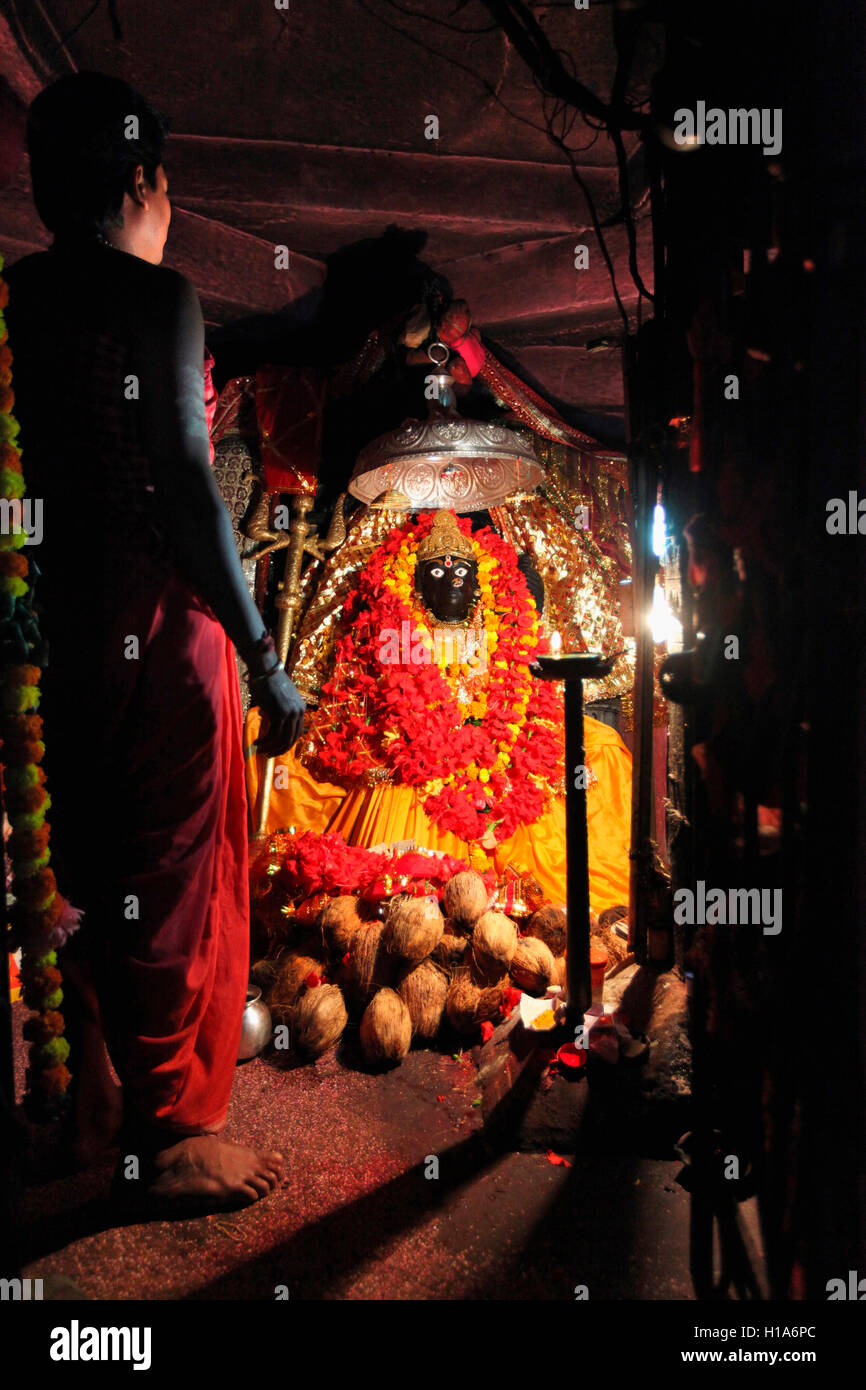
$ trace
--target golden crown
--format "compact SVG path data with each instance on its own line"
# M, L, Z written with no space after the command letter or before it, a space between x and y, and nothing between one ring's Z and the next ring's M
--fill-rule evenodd
M456 555L471 560L476 559L471 540L459 530L455 513L449 510L441 510L436 513L431 529L418 545L417 552L417 562L422 563L433 558L449 555Z

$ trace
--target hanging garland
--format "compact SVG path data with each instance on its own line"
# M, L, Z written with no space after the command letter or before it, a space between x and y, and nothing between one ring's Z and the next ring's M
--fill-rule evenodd
M442 828L467 841L508 838L520 824L531 824L547 809L562 777L563 741L561 701L553 685L533 678L529 663L548 647L513 548L488 527L472 534L469 518L457 518L458 527L472 541L482 599L470 622L486 644L487 661L481 673L471 662L455 660L453 649L437 652L432 627L414 592L414 575L418 544L429 531L435 516L430 513L394 530L372 556L344 606L333 676L323 687L323 702L310 721L311 758L326 775L348 781L377 780L379 773L420 790L425 813ZM383 632L410 632L413 651L382 663Z
M81 914L60 895L50 863L50 830L45 816L51 805L41 764L43 758L42 721L38 714L40 667L32 658L40 655L41 641L33 604L31 565L21 550L27 539L24 529L0 531L0 729L4 800L10 831L5 846L14 902L10 915L13 940L22 946L21 974L24 1003L33 1011L23 1027L30 1049L25 1106L32 1120L51 1120L62 1113L71 1076L65 1064L70 1052L59 1007L63 998L61 974L57 966L57 950L78 927ZM26 492L18 445L19 426L13 415L12 358L3 311L8 301L8 285L0 275L0 496L10 502L22 500Z

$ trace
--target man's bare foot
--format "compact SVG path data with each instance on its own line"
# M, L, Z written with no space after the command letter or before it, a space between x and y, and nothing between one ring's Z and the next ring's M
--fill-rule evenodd
M216 1135L200 1135L182 1139L176 1144L158 1153L153 1162L154 1177L147 1189L147 1198L158 1203L203 1205L214 1210L250 1204L268 1195L279 1183L283 1172L283 1155L277 1152L260 1152L249 1147L220 1140Z

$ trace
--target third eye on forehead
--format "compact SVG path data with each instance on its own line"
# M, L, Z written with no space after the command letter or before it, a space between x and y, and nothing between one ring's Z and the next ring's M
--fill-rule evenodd
M453 575L460 577L465 577L468 572L467 567L461 564L453 566ZM441 565L436 565L430 569L431 576L435 578L441 578L446 572Z

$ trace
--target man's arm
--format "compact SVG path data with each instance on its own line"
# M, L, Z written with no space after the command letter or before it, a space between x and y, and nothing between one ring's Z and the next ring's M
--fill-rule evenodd
M153 279L153 292L135 328L135 365L139 375L139 403L144 441L161 513L181 571L211 609L255 677L275 665L274 654L262 655L254 649L266 629L250 594L235 546L233 527L210 467L209 441L204 404L204 325L196 291L183 276L166 269ZM256 701L267 716L268 734L259 741L259 750L268 755L285 751L300 735L305 704L281 668L269 679L256 681Z
M242 656L261 636L265 627L249 591L237 553L232 524L211 470L203 388L204 328L198 297L189 282L175 272L163 271L159 278L159 292L140 325L136 345L141 419L145 446L162 515L176 553L178 565L201 597L207 602Z

